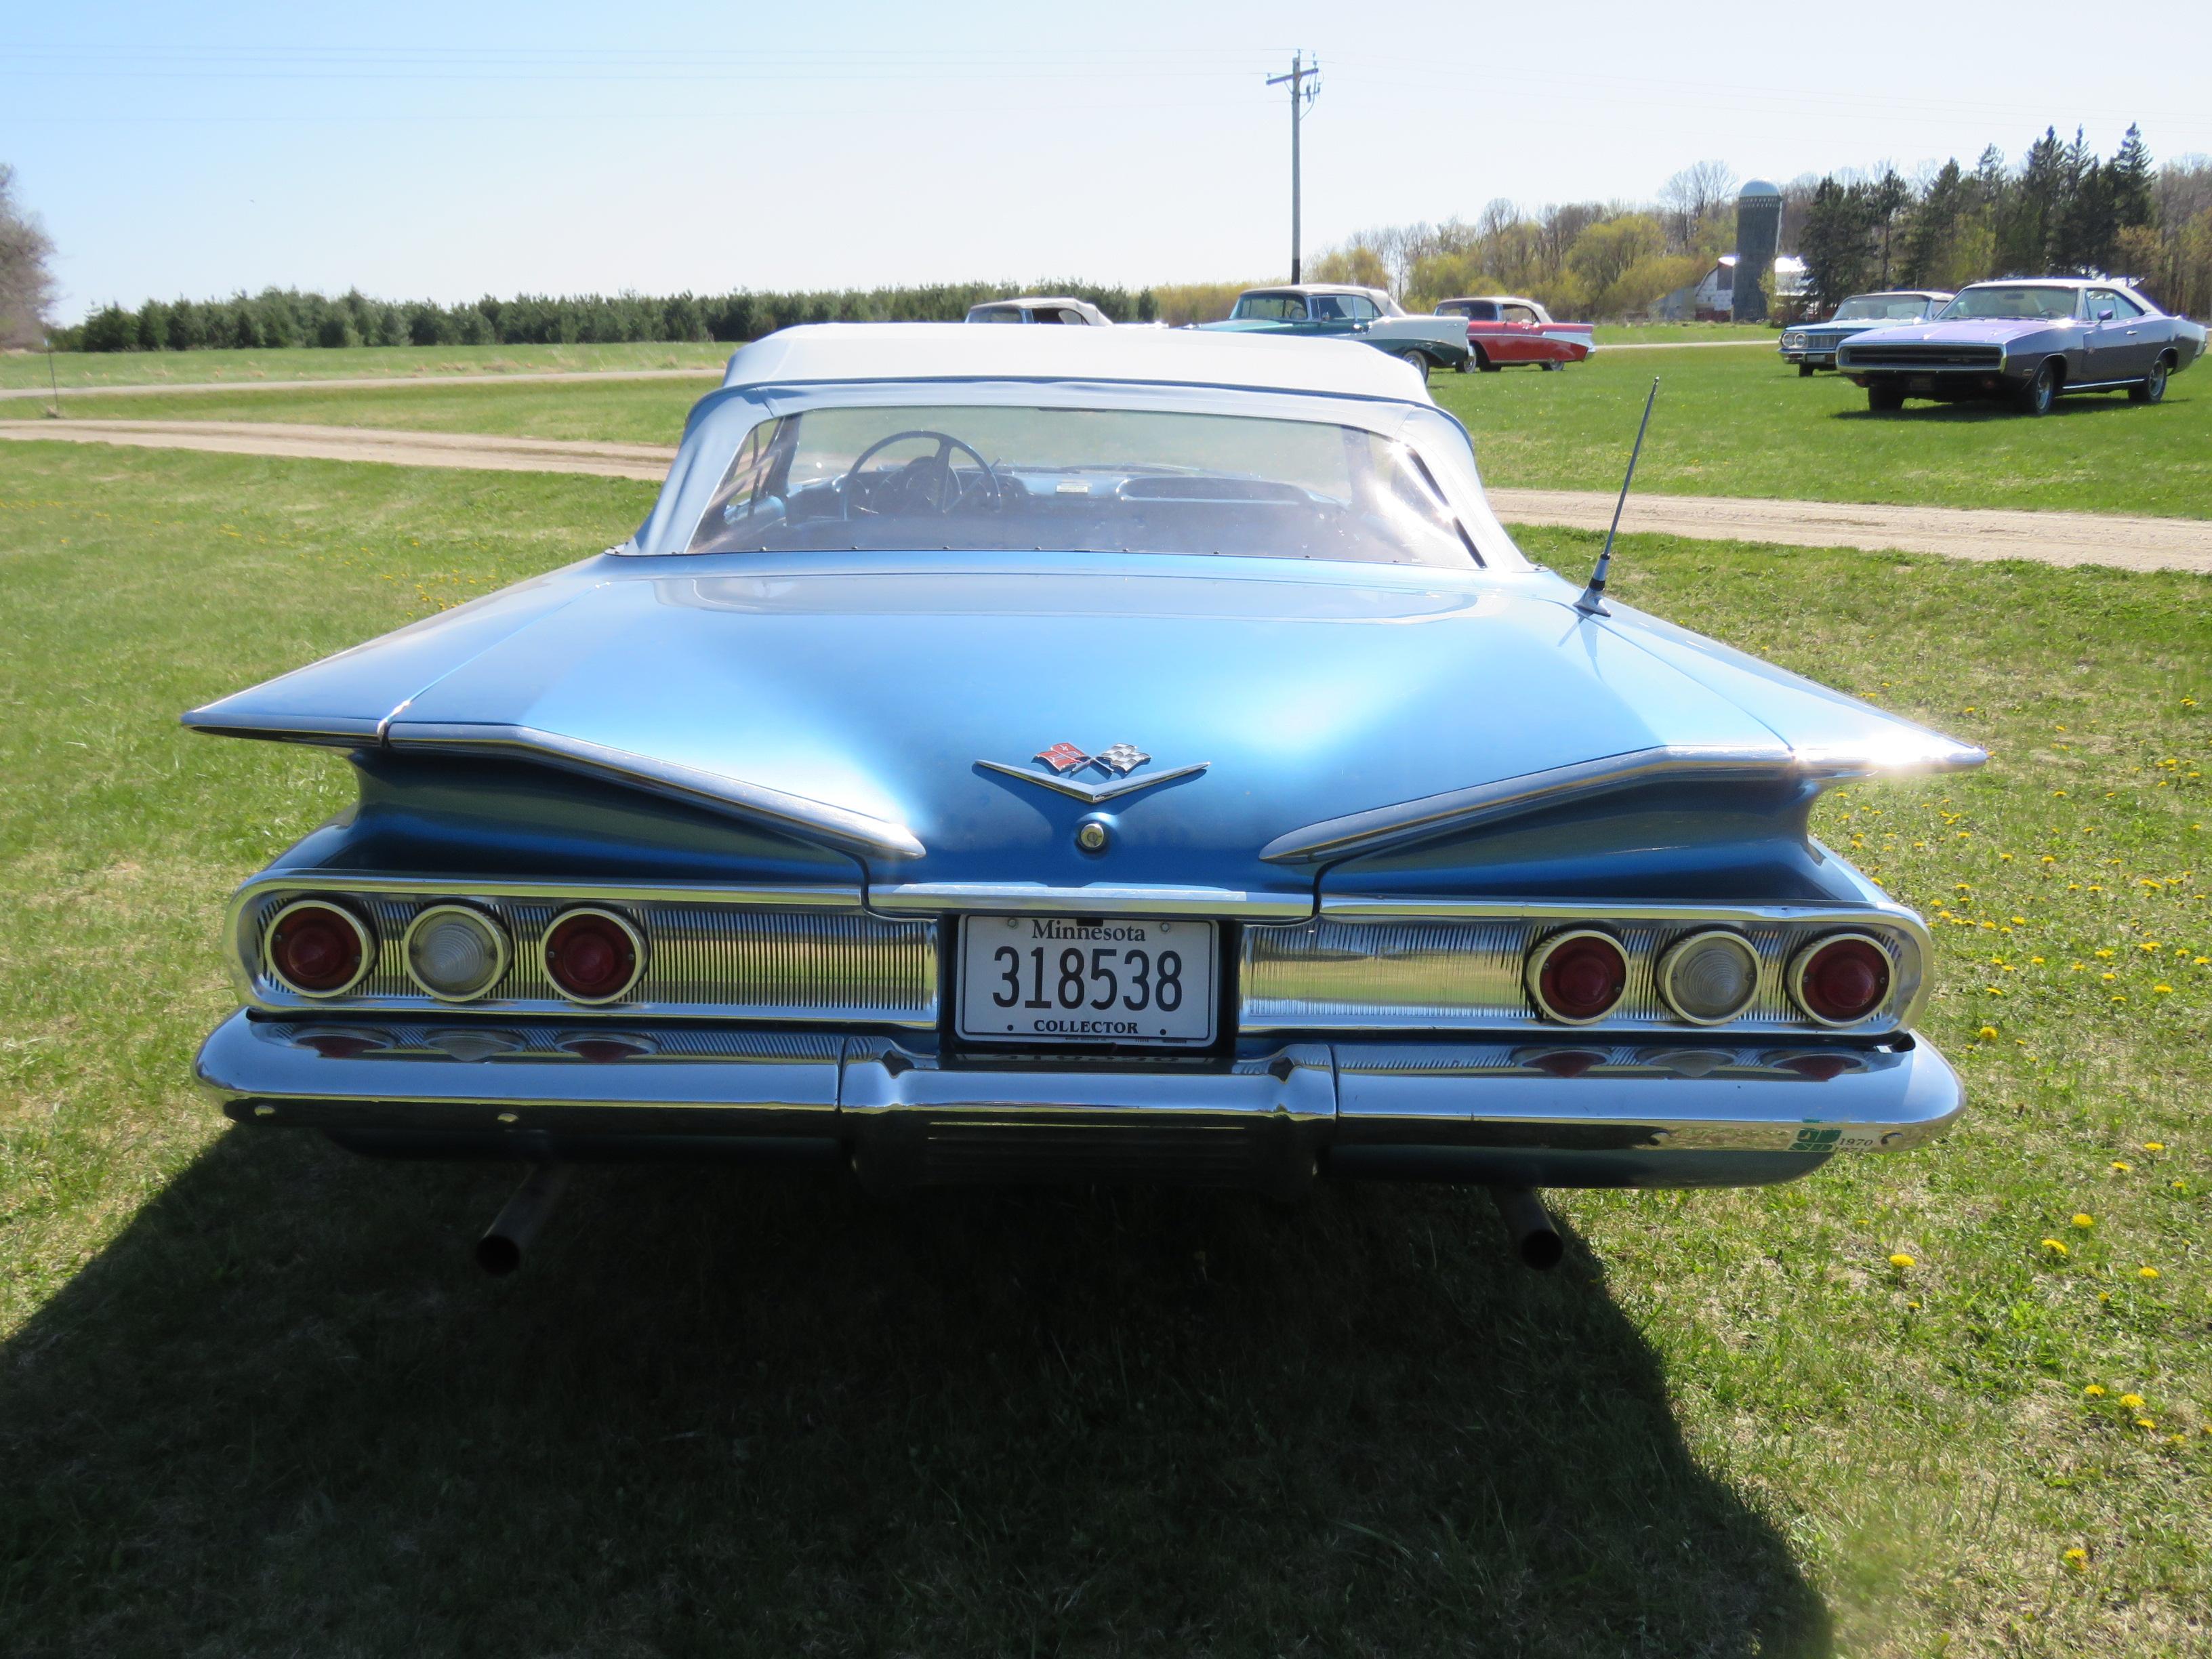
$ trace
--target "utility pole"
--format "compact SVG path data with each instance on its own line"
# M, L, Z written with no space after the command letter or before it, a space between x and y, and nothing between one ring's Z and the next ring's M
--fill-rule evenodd
M1319 91L1319 64L1304 65L1302 52L1294 53L1292 70L1287 74L1267 78L1267 86L1287 85L1290 89L1291 154L1291 280L1294 284L1301 280L1300 129L1302 112L1311 106Z

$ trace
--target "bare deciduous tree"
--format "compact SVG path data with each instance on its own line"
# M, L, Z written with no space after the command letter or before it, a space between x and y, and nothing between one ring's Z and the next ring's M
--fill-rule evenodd
M55 285L49 265L53 245L36 219L20 210L15 198L13 167L0 161L0 347L34 347L44 342L47 312L53 300Z
M1674 174L1661 190L1661 201L1668 211L1668 228L1678 251L1693 247L1705 225L1725 211L1733 200L1738 181L1734 171L1720 161L1705 159Z

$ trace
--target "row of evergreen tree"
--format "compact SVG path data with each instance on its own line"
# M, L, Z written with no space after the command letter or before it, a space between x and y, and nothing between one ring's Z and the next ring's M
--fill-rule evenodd
M2160 260L2155 169L2140 132L2132 125L2112 157L2100 160L2078 131L2069 144L2050 129L2031 146L2016 169L1991 145L1970 173L1952 159L1916 191L1892 169L1873 179L1821 178L1806 210L1797 244L1815 300L1827 307L1853 291L1875 286L1950 289L1990 276L2090 273L2149 276Z
M353 291L334 297L286 288L210 301L149 301L134 311L112 304L95 311L81 325L52 331L57 349L101 352L308 347L491 345L634 342L744 342L796 324L831 321L959 320L972 304L1016 291L1011 285L973 283L858 290L732 293L720 295L525 295L445 307L428 301L385 301ZM1026 290L1085 298L1117 320L1152 321L1158 311L1153 293L1060 282Z

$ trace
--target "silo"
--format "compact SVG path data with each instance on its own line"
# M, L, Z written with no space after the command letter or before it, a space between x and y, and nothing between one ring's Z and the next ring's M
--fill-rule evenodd
M1735 269L1732 317L1735 322L1764 322L1768 317L1768 289L1778 250L1783 202L1780 188L1767 180L1755 179L1744 185L1738 199L1737 261Z

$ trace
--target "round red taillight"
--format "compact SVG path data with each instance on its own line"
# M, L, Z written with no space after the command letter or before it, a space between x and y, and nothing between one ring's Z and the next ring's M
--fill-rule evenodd
M1626 987L1627 963L1620 945L1608 935L1591 930L1557 934L1537 947L1528 958L1526 984L1544 1016L1563 1023L1586 1024L1601 1018L1618 1003Z
M1865 935L1846 934L1820 940L1800 952L1792 965L1790 979L1793 996L1803 1012L1820 1024L1834 1026L1856 1024L1878 1009L1888 996L1892 978L1890 958L1879 942Z
M630 990L642 972L646 956L643 939L628 921L611 911L579 908L561 914L545 936L543 951L546 971L556 986L573 1001L592 1004L613 1001Z
M337 996L352 988L367 974L374 956L373 943L366 925L350 911L321 901L301 900L283 906L270 921L264 938L264 959L270 970L286 988L303 996L323 998Z

